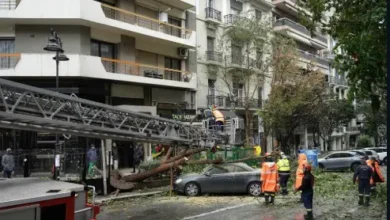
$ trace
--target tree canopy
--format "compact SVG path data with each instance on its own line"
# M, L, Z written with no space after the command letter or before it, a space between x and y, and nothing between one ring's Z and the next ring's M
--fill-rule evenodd
M303 11L300 13L302 22L309 29L314 32L315 28L319 26L324 31L338 41L335 48L336 56L334 62L334 66L342 74L346 73L350 85L349 94L351 98L359 97L367 99L371 101L371 107L375 113L380 109L381 102L387 98L387 78L386 57L387 53L386 38L386 27L387 23L386 18L386 0L354 1L356 0L298 0L297 4L307 9L313 14L309 18ZM323 23L324 14L329 15L329 20Z

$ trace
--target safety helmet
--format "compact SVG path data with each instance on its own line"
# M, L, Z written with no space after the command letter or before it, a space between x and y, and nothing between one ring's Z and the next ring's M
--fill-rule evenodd
M280 156L285 156L284 152L280 152Z
M312 166L309 164L305 164L304 166L304 170L306 171L310 171L309 172L312 170Z
M268 151L266 154L265 152L265 157L270 157L271 155Z

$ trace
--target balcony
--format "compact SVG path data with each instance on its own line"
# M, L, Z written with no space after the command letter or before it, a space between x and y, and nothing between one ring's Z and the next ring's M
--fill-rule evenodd
M325 69L329 69L329 61L321 57L310 53L306 51L299 50L300 55L303 59L311 61L315 61L314 62L323 66L327 68Z
M340 87L340 86L344 87L348 87L348 84L346 79L342 77L340 78L341 77L328 76L328 82L331 86L335 86Z
M206 17L206 21L216 22L217 23L221 22L221 12L213 8L209 7L205 8Z
M129 36L145 41L156 42L174 47L196 48L196 35L195 31L163 22L149 17L101 3L93 0L35 0L21 0L14 10L1 10L0 15L0 19L7 20L10 24L15 23L24 23L34 25L42 25L42 20L45 20L45 25L79 25L92 27L101 31L111 32Z
M12 10L16 9L18 5L21 0L0 0L0 11L3 10Z
M207 98L207 106L215 105L220 108L225 109L235 108L242 109L247 104L249 105L251 109L258 109L262 108L263 104L263 101L258 99L250 99L246 100L243 96L239 97L232 98L228 96L208 95Z
M242 55L238 53L236 54L234 53L229 56L228 56L226 60L227 62L227 67L234 68L241 68L252 69L257 68L256 64L256 60L250 57L248 59L248 56Z
M356 126L348 126L346 130L348 131L346 132L353 133L360 133L360 128Z
M238 15L230 14L226 15L224 17L224 24L228 26L235 24L240 18Z
M184 28L173 25L138 14L108 5L104 4L101 4L104 13L107 18L113 19L118 21L123 22L152 30L173 36L185 39L189 39L192 33L192 31Z
M277 31L287 32L287 34L296 40L316 48L319 49L323 49L327 48L327 38L318 33L313 33L316 35L312 36L311 35L310 31L306 29L306 27L286 18L283 18L278 20L272 25L274 26L274 30Z
M208 61L222 63L222 53L214 51L206 51L206 60Z
M299 10L301 10L305 12L305 14L311 17L312 15L312 13L306 9L298 6L296 3L296 0L272 0L272 4L278 9L284 12L294 16L294 17L298 17L299 15Z
M61 62L59 68L59 73L60 77L81 77L101 79L106 80L128 82L138 84L143 84L196 90L196 74L185 71L171 69L155 66L145 65L128 61L115 60L86 55L74 54L65 54L71 59L67 62ZM15 54L1 55L0 60L0 76L5 77L55 77L55 72L56 68L55 63L52 58L55 55L47 53L41 53L35 54L31 53L23 54Z

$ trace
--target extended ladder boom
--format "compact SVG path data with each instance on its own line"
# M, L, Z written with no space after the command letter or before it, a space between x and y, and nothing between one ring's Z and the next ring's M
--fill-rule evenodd
M90 137L103 139L126 140L154 143L174 143L198 146L213 145L219 138L214 134L209 134L203 129L172 120L122 109L120 108L46 90L2 79L0 79L0 127L25 130Z

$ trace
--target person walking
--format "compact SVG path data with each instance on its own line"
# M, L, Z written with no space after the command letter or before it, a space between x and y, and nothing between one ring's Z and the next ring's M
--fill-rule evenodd
M265 160L266 160L262 165L262 170L261 179L260 177L262 184L262 193L264 193L265 201L266 205L270 204L274 204L275 194L278 190L279 186L278 171L277 166L272 158L270 153L266 153L265 156Z
M373 172L372 178L370 180L371 193L376 193L376 184L378 183L382 183L385 181L380 169L379 163L374 156L371 156L369 160L366 160L366 164L372 168Z
M305 164L304 166L303 164L304 173L301 184L296 190L295 188L294 194L298 191L302 191L302 197L305 209L306 209L307 213L304 217L305 220L313 220L313 200L314 190L313 192L314 183L315 179L311 172L312 169L310 164Z
M301 186L303 177L304 177L304 167L307 163L307 158L305 154L304 153L300 153L298 156L298 165L296 173L295 189L297 189ZM301 197L299 202L303 203L303 196L301 193Z
M282 195L288 195L288 193L287 184L290 177L290 168L289 161L282 151L281 155L281 159L278 160L277 164L279 176L280 181L280 185L282 189Z
M363 206L364 200L365 197L365 205L369 207L370 195L370 190L371 192L370 185L370 181L373 175L373 169L369 166L367 165L367 161L363 161L363 164L359 165L359 166L355 171L354 175L353 176L353 184L356 184L356 181L358 181L358 185L359 199L358 204Z
M119 160L118 156L119 158L118 149L116 143L114 142L112 146L112 155L113 165L113 169L116 170L118 169L118 158Z
M13 172L15 167L14 158L12 154L11 153L11 148L8 148L2 158L3 176L5 178L11 178L12 172Z
M94 144L91 144L91 146L87 153L87 158L88 170L88 174L92 179L94 176L94 168L96 164L97 160L97 149L96 149Z
M133 172L136 173L136 168L139 168L139 166L141 163L143 159L144 155L143 147L142 144L138 144L138 146L137 144L134 150L134 154L133 161L134 161ZM138 172L140 172L139 169Z

